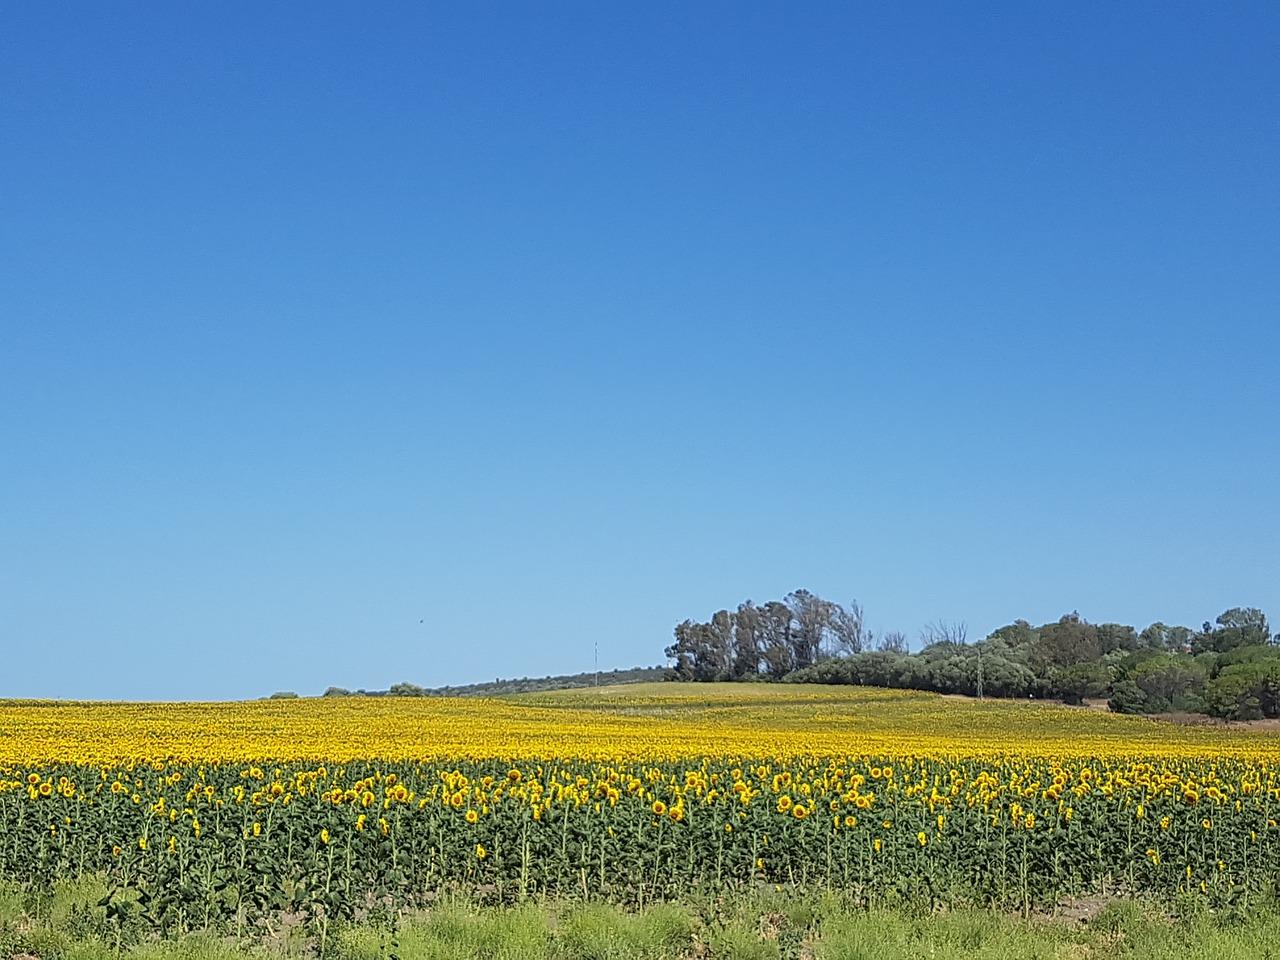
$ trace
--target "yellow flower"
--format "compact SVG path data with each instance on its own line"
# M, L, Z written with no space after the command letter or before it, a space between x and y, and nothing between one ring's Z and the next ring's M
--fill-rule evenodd
M466 811L465 817L466 823L473 825L478 822L479 816L477 812L473 809Z
M323 844L328 844L330 841L330 834L327 828L323 828L320 832L320 839Z
M917 840L920 847L926 846L927 842L927 835L922 831L917 833Z
M651 809L653 814L657 816L664 816L667 811L667 806L662 800L654 800Z
M488 852L483 845L477 844L475 847L475 854L477 859L482 860L488 856Z
M801 804L796 804L791 811L793 817L798 820L803 820L808 816L809 810Z

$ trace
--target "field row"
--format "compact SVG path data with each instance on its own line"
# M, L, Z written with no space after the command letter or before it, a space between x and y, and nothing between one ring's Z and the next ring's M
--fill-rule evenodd
M984 702L873 688L729 684L647 684L500 700L353 698L216 703L115 704L111 703L0 702L0 764L75 762L101 765L162 759L211 762L307 761L333 763L365 760L454 762L490 759L672 760L710 756L845 756L867 754L985 757L1003 755L1058 757L1230 757L1280 760L1280 736L1223 727L1182 726L1046 704L989 700Z
M1280 767L1249 761L1160 760L1108 762L989 761L863 756L815 761L720 758L661 764L542 763L376 764L259 767L155 762L120 768L62 765L9 769L0 788L0 875L30 886L74 875L105 875L113 890L112 908L166 930L250 922L283 911L314 917L355 916L383 902L412 903L425 892L460 886L503 901L540 893L642 902L708 890L779 884L834 887L866 897L978 902L1026 908L1068 895L1129 890L1231 903L1264 892L1280 870Z

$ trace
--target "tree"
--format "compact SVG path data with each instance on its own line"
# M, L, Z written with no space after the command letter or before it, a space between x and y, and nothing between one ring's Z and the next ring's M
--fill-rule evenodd
M1199 706L1199 699L1207 678L1205 668L1187 655L1159 654L1144 658L1129 669L1129 679L1142 691L1144 698L1144 712L1151 713L1193 709Z
M665 648L664 654L670 660L674 661L671 670L672 679L682 681L695 680L695 664L697 653L697 639L695 634L696 624L691 620L686 619L674 628L674 643Z
M1139 636L1140 645L1153 649L1176 653L1183 653L1190 652L1194 633L1191 629L1184 626L1169 626L1161 622L1155 622L1143 630Z
M1114 623L1103 623L1096 626L1096 633L1100 650L1103 655L1119 651L1130 652L1136 650L1140 645L1139 636L1133 626Z
M399 682L401 683L392 684L388 692L389 696L404 697L421 697L427 695L427 691L421 686L407 682Z
M1230 651L1240 646L1268 644L1271 640L1270 630L1265 616L1259 608L1231 608L1216 618L1215 624L1204 623L1201 631L1192 638L1193 653L1210 652L1221 653Z
M1106 693L1110 679L1107 671L1101 663L1080 662L1068 666L1056 668L1050 675L1049 680L1052 694L1068 704L1079 705L1089 698L1097 697Z
M1206 707L1212 715L1237 720L1249 720L1280 717L1280 659L1264 659L1255 661L1234 664L1224 669L1220 675L1208 684L1205 695Z
M920 639L924 647L936 646L949 649L954 651L967 645L967 624L963 621L953 621L937 620L922 628Z
M785 602L792 614L793 625L790 636L792 649L792 659L796 669L810 666L822 657L826 643L832 632L832 623L835 613L835 605L802 588L787 595Z
M832 604L830 627L834 642L834 653L839 656L849 656L861 653L870 640L864 629L864 617L862 608L855 599L846 607L839 604Z
M1099 660L1102 653L1096 627L1081 619L1078 613L1063 615L1058 622L1040 627L1032 659L1041 666L1038 672L1047 675L1056 669Z
M705 661L702 665L702 672L707 680L726 680L731 677L733 660L734 631L732 614L725 609L716 612L708 623L701 626L703 641L702 647Z
M983 652L981 663L984 692L988 695L996 697L1025 697L1037 691L1038 684L1035 675L1028 667L1000 655Z
M770 601L759 608L760 616L761 656L765 666L766 674L779 679L794 668L794 664L791 637L792 613L787 605L779 601Z
M1148 712L1146 695L1133 680L1123 680L1114 684L1111 697L1108 702L1108 707L1112 712L1128 714L1140 714Z
M877 646L878 651L900 655L906 655L909 649L906 634L900 631L889 631L882 635Z
M748 600L739 605L734 616L734 642L732 672L733 679L740 680L758 675L760 667L762 643L760 613L752 601Z
M987 641L992 644L994 649L996 644L1014 654L1020 654L1024 656L1038 641L1039 633L1029 622L1023 619L1018 619L1012 623L997 629L988 636Z

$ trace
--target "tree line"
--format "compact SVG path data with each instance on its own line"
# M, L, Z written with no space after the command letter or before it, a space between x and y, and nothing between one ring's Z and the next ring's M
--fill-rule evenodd
M779 600L758 605L748 600L733 610L719 610L706 623L687 619L674 628L674 642L666 648L669 679L692 681L771 680L802 683L857 684L977 696L1057 699L1073 704L1104 697L1114 712L1151 714L1174 712L1204 713L1229 719L1280 717L1280 634L1272 635L1264 612L1254 607L1231 608L1198 629L1156 622L1143 629L1120 623L1091 623L1074 612L1038 627L1020 618L971 643L963 621L937 621L920 631L921 650L912 654L905 634L894 630L875 637L866 627L862 608L855 602L844 605L798 589Z
M357 697L479 697L583 688L606 685L628 684L661 681L668 671L661 666L638 667L591 671L569 675L555 675L533 678L499 678L492 681L437 687L425 687L409 682L395 683L385 690L350 689L337 686L329 686L321 695L328 698ZM271 695L268 699L298 698L298 694L290 691L282 691Z

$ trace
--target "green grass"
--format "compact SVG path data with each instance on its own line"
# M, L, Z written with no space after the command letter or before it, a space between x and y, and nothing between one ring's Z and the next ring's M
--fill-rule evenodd
M832 894L769 890L750 895L658 905L637 913L606 904L532 903L509 907L481 907L463 900L448 900L431 910L401 918L396 925L355 925L337 929L326 944L325 960L761 960L1089 960L1165 960L1280 960L1280 912L1265 910L1245 916L1215 915L1203 910L1175 920L1146 904L1126 900L1092 905L1087 921L1062 917L1024 918L980 909L932 913L908 907L859 908ZM95 906L99 888L91 881L60 883L53 895L34 900L13 888L0 886L0 958L33 956L45 960L302 960L316 956L319 944L284 923L239 940L204 935L172 940L120 940Z

